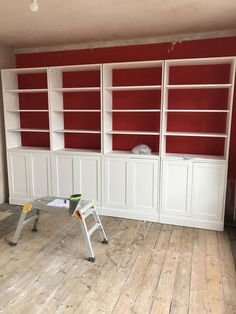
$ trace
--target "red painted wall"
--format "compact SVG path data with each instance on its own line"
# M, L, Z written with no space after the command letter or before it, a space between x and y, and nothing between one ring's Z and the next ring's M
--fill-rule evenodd
M184 58L236 56L236 36L234 37L186 41L174 44L170 43L151 44L103 48L87 49L68 51L44 52L35 53L17 54L16 57L16 61L17 67L36 67L62 65L84 64L95 63L104 63L124 61L160 60ZM234 105L232 125L229 167L229 178L236 179L236 95L235 91L234 100ZM214 148L218 153L222 146L219 139L218 142L214 144ZM213 121L212 125L213 130L218 125L218 121ZM177 81L180 79L178 73L175 73L174 77ZM185 77L191 79L192 75L186 72ZM117 140L117 146L123 140L119 138ZM202 77L207 78L207 70ZM176 143L169 143L172 148ZM218 95L218 97L226 97L223 95ZM222 78L227 81L227 76ZM201 122L205 117L200 117ZM190 143L194 147L196 143ZM173 96L176 100L178 96ZM206 142L205 146L209 146Z

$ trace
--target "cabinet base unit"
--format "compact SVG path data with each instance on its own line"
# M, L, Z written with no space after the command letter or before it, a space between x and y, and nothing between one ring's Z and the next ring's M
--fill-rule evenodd
M106 157L104 159L104 206L103 213L107 215L120 217L153 221L158 221L158 199L159 195L158 191L159 183L159 158L153 160L132 158Z
M63 197L67 198L71 195L81 193L84 200L85 199L94 201L96 206L101 206L101 187L102 183L101 172L101 157L94 156L90 155L86 156L82 156L74 153L53 153L51 158L52 166L52 186L53 196Z
M8 165L9 187L9 192L10 196L9 201L11 204L20 205L24 204L27 201L41 197L51 195L51 171L50 156L50 152L41 151L33 152L35 151L17 149L8 151Z
M194 159L190 160L177 160L171 159L163 159L162 164L161 195L161 203L160 222L185 226L217 230L223 230L224 224L224 208L226 177L226 163L222 161L217 162L215 161L205 160L199 161Z

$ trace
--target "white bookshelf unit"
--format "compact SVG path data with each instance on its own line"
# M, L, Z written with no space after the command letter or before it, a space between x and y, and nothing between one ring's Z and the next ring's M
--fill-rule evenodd
M44 142L44 146L50 148L49 133L50 132L49 125L48 89L47 68L31 68L29 69L18 69L2 70L2 76L4 107L6 141L7 149L28 146L28 143L34 142L35 147L40 147L42 142ZM29 141L29 137L23 138L21 134L26 132L30 134L32 140Z
M104 126L104 154L115 153L121 151L126 151L129 153L134 146L143 142L148 143L155 155L159 155L160 128L161 102L163 74L164 65L163 61L150 61L146 62L116 63L103 65L103 104Z
M94 152L101 151L102 143L101 135L102 125L102 75L102 65L88 65L74 66L54 67L49 69L50 83L50 104L51 108L52 140L52 151L71 149L85 149Z
M167 60L113 63L2 70L2 76L10 197L10 203L19 204L36 197L48 195L66 197L74 193L81 192L85 198L94 200L102 214L126 218L138 219L217 230L223 230L225 197L235 76L236 57ZM131 151L134 146L141 143L149 146L152 150L151 155L134 155Z

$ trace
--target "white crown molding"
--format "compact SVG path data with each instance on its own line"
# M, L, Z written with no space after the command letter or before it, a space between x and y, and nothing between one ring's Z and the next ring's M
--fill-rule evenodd
M42 52L51 51L60 51L71 50L88 49L99 48L112 47L125 46L143 44L152 44L166 42L170 42L175 43L190 40L194 40L215 38L228 37L236 35L236 29L232 30L216 31L211 32L187 34L173 35L145 38L130 39L126 40L112 41L102 41L90 43L83 43L62 45L52 46L39 47L19 48L15 48L14 51L15 54L26 53Z

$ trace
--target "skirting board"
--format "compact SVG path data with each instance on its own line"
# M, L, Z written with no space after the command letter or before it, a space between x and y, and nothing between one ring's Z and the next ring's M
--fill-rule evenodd
M131 219L147 221L154 222L159 222L159 217L158 213L153 214L147 213L142 213L134 211L129 210L119 209L98 208L99 215L100 214L106 216L110 216L114 217Z
M99 215L101 215L121 218L130 219L140 220L154 222L159 222L159 223L175 225L189 227L205 229L211 230L222 231L224 230L224 222L216 222L199 220L190 218L182 217L174 217L155 214L146 213L142 213L134 211L121 209L110 209L101 207L97 207ZM27 201L31 200L13 199L9 199L10 204L23 205Z
M165 224L169 224L182 226L189 227L204 229L211 230L219 231L223 231L224 229L224 223L222 222L218 222L199 220L191 218L181 217L175 217L160 215L160 219L159 222Z
M6 200L4 198L0 198L0 204L4 203Z
M25 202L29 201L30 203L31 199L25 199L25 200L14 198L9 198L9 204L16 205L21 205L19 206L24 205Z

